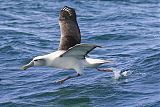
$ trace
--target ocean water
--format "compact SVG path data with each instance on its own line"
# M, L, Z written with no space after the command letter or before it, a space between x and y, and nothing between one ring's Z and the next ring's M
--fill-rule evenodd
M95 0L91 1L77 0L72 1L72 0L67 1L63 0L0 0L0 107L160 107L160 0ZM86 69L84 75L77 78L71 79L60 85L53 82L68 75L72 75L76 72L72 70L66 70L44 67L34 67L24 71L20 69L23 65L28 63L33 57L46 54L57 50L59 42L60 33L58 21L59 10L65 5L70 6L76 9L78 23L81 31L82 43L93 43L104 47L100 49L98 48L90 53L90 57L96 58L109 59L114 61L112 63L101 66L104 67L111 67L119 70L126 71L130 74L128 76L117 80L114 79L113 73L97 72L96 69Z

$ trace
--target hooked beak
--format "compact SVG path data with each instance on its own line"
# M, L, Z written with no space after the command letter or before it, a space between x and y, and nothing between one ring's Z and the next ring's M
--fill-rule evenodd
M26 65L22 66L22 68L20 69L24 70L28 69L30 67L34 66L34 62L32 61Z

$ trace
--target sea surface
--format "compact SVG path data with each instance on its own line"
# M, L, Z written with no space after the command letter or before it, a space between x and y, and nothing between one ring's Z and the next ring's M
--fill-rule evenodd
M0 0L0 107L160 107L160 0L94 0L90 1L78 0L67 0L69 1L61 0ZM75 8L77 15L77 20L81 31L82 43L90 43L102 46L104 48L97 48L89 54L90 57L104 59L113 60L112 63L101 66L103 68L111 67L122 71L126 71L129 73L127 77L123 77L119 79L114 79L113 73L102 72L98 72L94 69L87 68L84 75L67 81L63 84L56 84L54 81L76 73L74 70L67 70L45 67L33 67L25 71L20 70L21 66L26 64L36 56L47 54L57 50L59 44L60 32L58 21L59 11L66 5Z

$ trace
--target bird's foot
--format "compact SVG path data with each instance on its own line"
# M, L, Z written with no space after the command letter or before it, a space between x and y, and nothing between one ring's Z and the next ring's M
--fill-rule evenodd
M55 83L59 84L63 84L65 80L63 79L55 81Z
M80 76L80 74L76 74L78 75L70 76L69 76L63 79L55 81L57 82L55 83L63 84L64 82L65 81L69 79L74 78Z
M64 82L65 81L73 77L69 76L67 77L56 81L56 83L63 84Z
M113 72L113 69L111 68L103 68L105 69L95 68L99 71L103 71L108 72Z

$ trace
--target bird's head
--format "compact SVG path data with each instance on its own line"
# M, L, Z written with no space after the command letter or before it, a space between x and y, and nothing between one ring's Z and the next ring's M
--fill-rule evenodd
M42 66L46 65L46 59L40 56L34 58L32 58L34 59L27 64L23 66L22 65L22 70L25 70L31 67L36 66Z
M64 21L69 20L76 21L76 14L75 9L72 8L67 6L64 6L64 8L62 8L60 12L59 19L60 21Z

